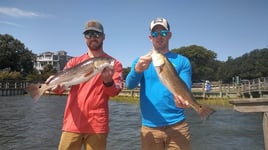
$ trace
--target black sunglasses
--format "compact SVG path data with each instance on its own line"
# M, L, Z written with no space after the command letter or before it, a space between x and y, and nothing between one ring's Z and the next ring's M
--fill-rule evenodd
M87 32L84 34L87 39L88 37L88 39L92 37L94 38L98 38L103 35L103 33L95 31L91 31Z

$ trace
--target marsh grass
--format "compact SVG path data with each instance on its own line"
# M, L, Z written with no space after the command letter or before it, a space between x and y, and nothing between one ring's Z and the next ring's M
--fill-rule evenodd
M228 99L216 98L212 99L213 98L209 99L198 99L197 102L204 105L220 106L227 107L231 107L233 106L229 103ZM136 104L140 103L139 102L139 97L123 96L117 96L109 98L114 101L122 102L126 102Z
M232 104L230 104L228 99L219 98L216 98L212 99L201 99L197 100L198 103L206 105L214 106L227 107L231 107L229 108L233 107Z
M140 103L139 102L139 97L125 96L116 96L114 97L110 97L110 100L121 102L126 102L136 104Z

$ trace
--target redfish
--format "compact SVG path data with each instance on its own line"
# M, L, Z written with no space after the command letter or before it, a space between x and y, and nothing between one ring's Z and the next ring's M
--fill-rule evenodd
M178 76L175 69L168 59L162 54L157 51L158 50L153 50L151 54L154 67L155 68L159 78L162 83L173 95L181 97L185 100L189 102L189 104L200 116L203 120L207 119L211 114L215 112L215 110L211 108L204 106L201 105L197 103L192 93L186 85L184 81Z
M73 67L66 69L55 74L49 81L49 83L39 84L32 84L27 87L25 89L31 96L35 101L39 100L39 99L44 92L56 86L57 85L63 85L67 88L73 85L76 85L89 80L93 77L99 73L103 71L104 68L109 67L113 67L114 65L114 59L110 58L98 57L94 58L92 58L78 64Z

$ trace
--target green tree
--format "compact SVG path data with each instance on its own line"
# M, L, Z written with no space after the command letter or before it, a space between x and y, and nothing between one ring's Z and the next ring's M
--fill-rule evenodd
M56 74L57 72L57 70L52 66L54 65L49 64L45 66L44 65L44 70L41 71L41 77L42 75L41 79L44 81L50 76Z
M23 76L33 71L33 66L35 59L35 54L34 54L24 46L25 45L18 40L13 38L11 35L5 34L4 35L0 34L0 70L8 68L11 72L13 71L17 72L21 72Z
M20 72L13 72L15 71L11 72L7 69L5 70L0 71L0 80L12 80L21 79L21 75Z
M267 77L268 75L268 48L263 48L265 49L258 49L252 50L252 51L234 59L230 57L228 59L224 64L221 70L219 71L223 78L225 82L229 82L231 81L233 77L238 76L242 79L253 79L261 77Z
M42 81L44 81L41 74L39 74L39 71L35 69L34 70L32 73L27 74L26 79L28 81L32 83L44 82Z
M195 83L195 81L206 80L217 80L215 74L217 71L220 64L220 62L216 60L217 55L216 53L201 46L194 45L190 45L192 46L177 48L179 49L172 49L173 52L178 53L187 57L188 57L191 63L192 67L192 79Z

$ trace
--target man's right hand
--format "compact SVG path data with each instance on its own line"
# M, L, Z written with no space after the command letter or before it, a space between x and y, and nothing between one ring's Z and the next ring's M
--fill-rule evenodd
M140 57L135 67L135 71L137 72L141 72L140 73L147 69L152 61L151 52L145 55Z
M66 89L67 88L63 85L57 84L59 85L57 85L52 88L51 87L51 91L54 91L52 92L60 94L63 93ZM45 84L49 84L53 78L55 76L53 75L49 77L45 82Z

